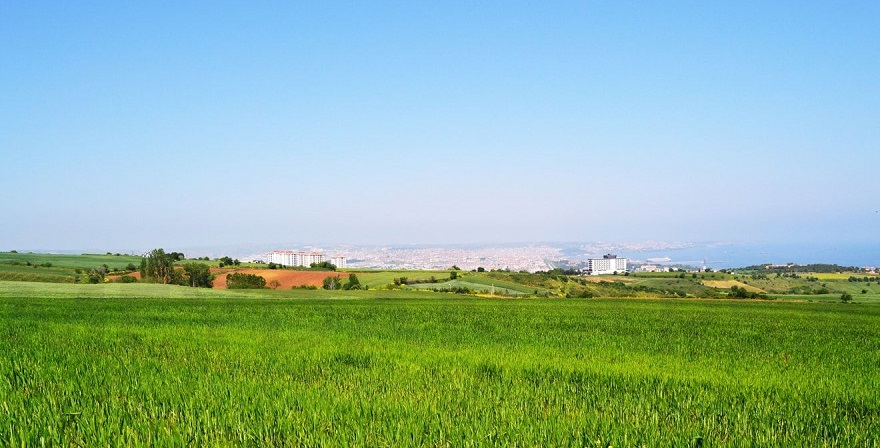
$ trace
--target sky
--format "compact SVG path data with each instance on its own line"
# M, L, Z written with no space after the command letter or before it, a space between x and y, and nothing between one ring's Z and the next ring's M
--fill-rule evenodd
M282 241L361 244L440 244L544 241L879 242L880 214L880 2L585 2L85 2L40 2L0 1L0 250L183 247Z

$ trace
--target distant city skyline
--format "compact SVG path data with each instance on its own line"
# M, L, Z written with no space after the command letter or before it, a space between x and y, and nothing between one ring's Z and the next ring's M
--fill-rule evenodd
M438 4L260 3L109 4L4 2L0 10L0 250L58 250L212 246L294 240L351 244L459 244L516 241L725 241L740 244L880 243L877 192L880 188L880 2L743 2L529 3L452 1Z

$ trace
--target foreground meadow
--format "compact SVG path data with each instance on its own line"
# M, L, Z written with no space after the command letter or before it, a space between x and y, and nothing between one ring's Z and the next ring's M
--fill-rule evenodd
M319 446L877 446L880 433L880 306L864 304L646 300L555 299L492 300L412 293L414 298L382 299L354 294L341 298L289 298L276 294L236 293L154 285L46 285L0 281L0 446L181 446L186 445Z

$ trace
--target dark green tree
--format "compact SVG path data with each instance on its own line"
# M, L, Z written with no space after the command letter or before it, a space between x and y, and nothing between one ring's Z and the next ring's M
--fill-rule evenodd
M159 248L153 250L145 256L141 263L140 271L142 278L146 281L150 281L158 283L167 284L171 282L173 269L173 260L165 253L163 249Z
M213 284L214 276L210 271L209 266L201 263L188 263L183 266L185 277L185 281L188 286L193 287L198 287L211 288Z
M349 274L347 283L344 285L343 289L348 290L356 290L362 288L358 278L354 273Z
M335 290L340 289L341 283L339 279L334 276L326 277L323 281L323 289L328 290Z

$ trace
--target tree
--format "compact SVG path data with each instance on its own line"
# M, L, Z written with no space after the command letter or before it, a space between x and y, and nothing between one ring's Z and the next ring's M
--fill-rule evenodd
M188 263L183 267L185 274L184 283L191 287L200 287L211 288L213 285L214 275L211 274L209 266L201 263Z
M169 256L165 253L162 248L152 250L142 261L140 269L142 279L159 283L167 284L171 281L173 269L173 262Z
M341 283L339 279L335 276L326 277L323 281L323 289L328 290L335 290L340 289Z
M843 303L847 303L851 301L853 298L853 297L850 293L846 292L844 292L840 297L840 301Z
M354 273L349 274L349 275L347 283L344 285L343 289L348 290L350 290L361 289L361 285L358 278L357 277Z
M449 275L450 280L454 280L458 278L458 272L454 270L450 272L450 277Z
M172 252L166 255L173 261L181 261L185 259L185 255L183 253L177 252Z

